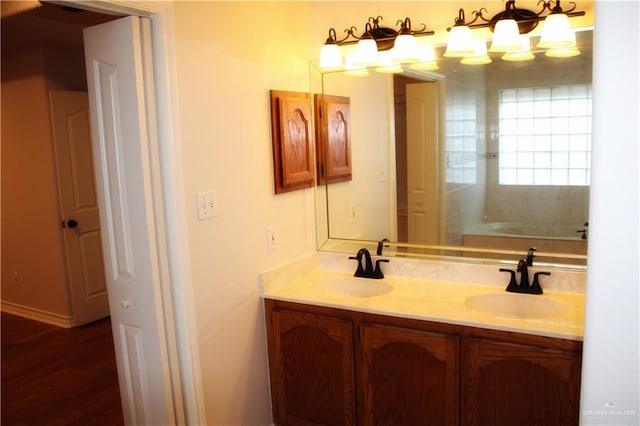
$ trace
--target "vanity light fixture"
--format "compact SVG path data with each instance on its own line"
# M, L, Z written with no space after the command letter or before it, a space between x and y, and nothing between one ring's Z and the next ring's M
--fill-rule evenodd
M370 17L365 25L364 31L361 35L357 35L357 29L354 25L343 31L347 34L343 39L338 39L334 28L329 29L329 35L321 50L319 66L322 70L338 69L342 67L344 63L349 63L356 67L372 67L381 72L394 72L401 71L401 64L412 64L419 63L424 55L420 52L424 46L419 46L414 37L432 35L435 31L428 31L423 23L420 29L412 29L409 17L397 21L398 30L380 26L382 15L375 18ZM339 47L351 44L356 44L355 56L351 58L343 58Z
M494 33L493 42L488 52L502 52L504 60L519 60L530 59L530 54L519 54L522 50L522 40L521 35L529 33L537 26L540 21L544 21L542 36L537 48L555 50L547 55L558 57L579 54L576 48L574 31L570 27L568 17L585 16L585 11L575 11L576 4L571 2L572 8L564 12L558 0L540 1L542 8L537 12L516 7L515 0L506 0L505 10L488 19L482 14L488 11L484 8L472 12L475 17L467 24L464 19L464 10L459 8L459 13L449 34L445 56L462 57L473 56L475 53L465 53L472 44L468 35L464 35L464 44L458 34L468 34L473 28L490 28Z

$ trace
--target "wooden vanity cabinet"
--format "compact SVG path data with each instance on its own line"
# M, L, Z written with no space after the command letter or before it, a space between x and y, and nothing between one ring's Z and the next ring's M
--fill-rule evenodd
M517 333L364 313L267 299L265 304L274 419L276 425L464 425L495 426L578 425L582 342Z
M575 342L540 337L539 343L555 346L565 343L570 346L566 348L557 348L502 342L476 338L465 339L462 358L462 424L471 426L554 425L570 426L579 424L579 410L581 363L581 352Z
M355 380L353 352L353 322L348 318L340 318L338 312L333 312L332 316L305 312L299 309L280 309L267 300L266 305L268 349L274 421L276 425L355 425Z
M370 323L363 323L360 328L362 367L360 387L363 401L362 425L456 425L458 409L458 338L450 335L428 332L416 329Z

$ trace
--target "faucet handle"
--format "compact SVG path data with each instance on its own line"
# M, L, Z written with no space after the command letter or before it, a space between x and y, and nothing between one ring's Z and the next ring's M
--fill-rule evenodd
M512 270L506 269L502 269L502 268L498 270L501 272L506 272L510 273L510 280L507 287L504 291L511 292L518 292L519 290L518 284L516 280L516 272Z
M539 275L544 275L549 276L552 274L549 272L536 272L535 274L534 272L534 277L533 282L530 288L531 295L532 294L543 294L543 291L540 285L539 280Z
M362 265L361 257L350 256L349 259L352 260L356 260L358 263L356 271L354 275L355 276L363 276L365 273L365 271Z
M387 259L378 259L374 262L376 263L375 269L374 276L373 278L380 279L384 278L384 275L380 267L380 263L382 262L389 263L389 260Z

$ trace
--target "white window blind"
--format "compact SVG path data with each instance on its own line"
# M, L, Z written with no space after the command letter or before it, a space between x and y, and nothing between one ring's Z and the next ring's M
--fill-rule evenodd
M499 184L504 185L552 185L585 186L590 184L590 174L592 97L591 84L577 84L563 86L505 89L499 91Z

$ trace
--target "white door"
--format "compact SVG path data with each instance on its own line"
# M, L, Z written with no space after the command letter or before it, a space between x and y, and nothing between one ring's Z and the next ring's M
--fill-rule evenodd
M150 94L145 92L146 84L151 84L149 25L142 18L128 17L86 29L84 35L93 140L93 148L106 274L122 403L126 424L139 425L168 425L181 421L182 415L177 408L182 396L174 394L169 371L167 334L163 321L161 281L163 272L157 251L156 228L152 195L157 188L151 174L150 145L150 129L155 127L154 112L147 109L154 102L144 103Z
M407 195L408 227L408 242L422 244L440 244L441 230L441 220L444 216L440 196L443 183L441 159L443 152L438 142L440 129L439 120L439 112L441 83L437 82L410 83L406 87L407 141Z
M93 167L88 96L86 92L53 91L49 93L50 108L58 179L58 191L63 224L67 275L71 292L75 327L109 316L109 308L103 261L99 214Z

